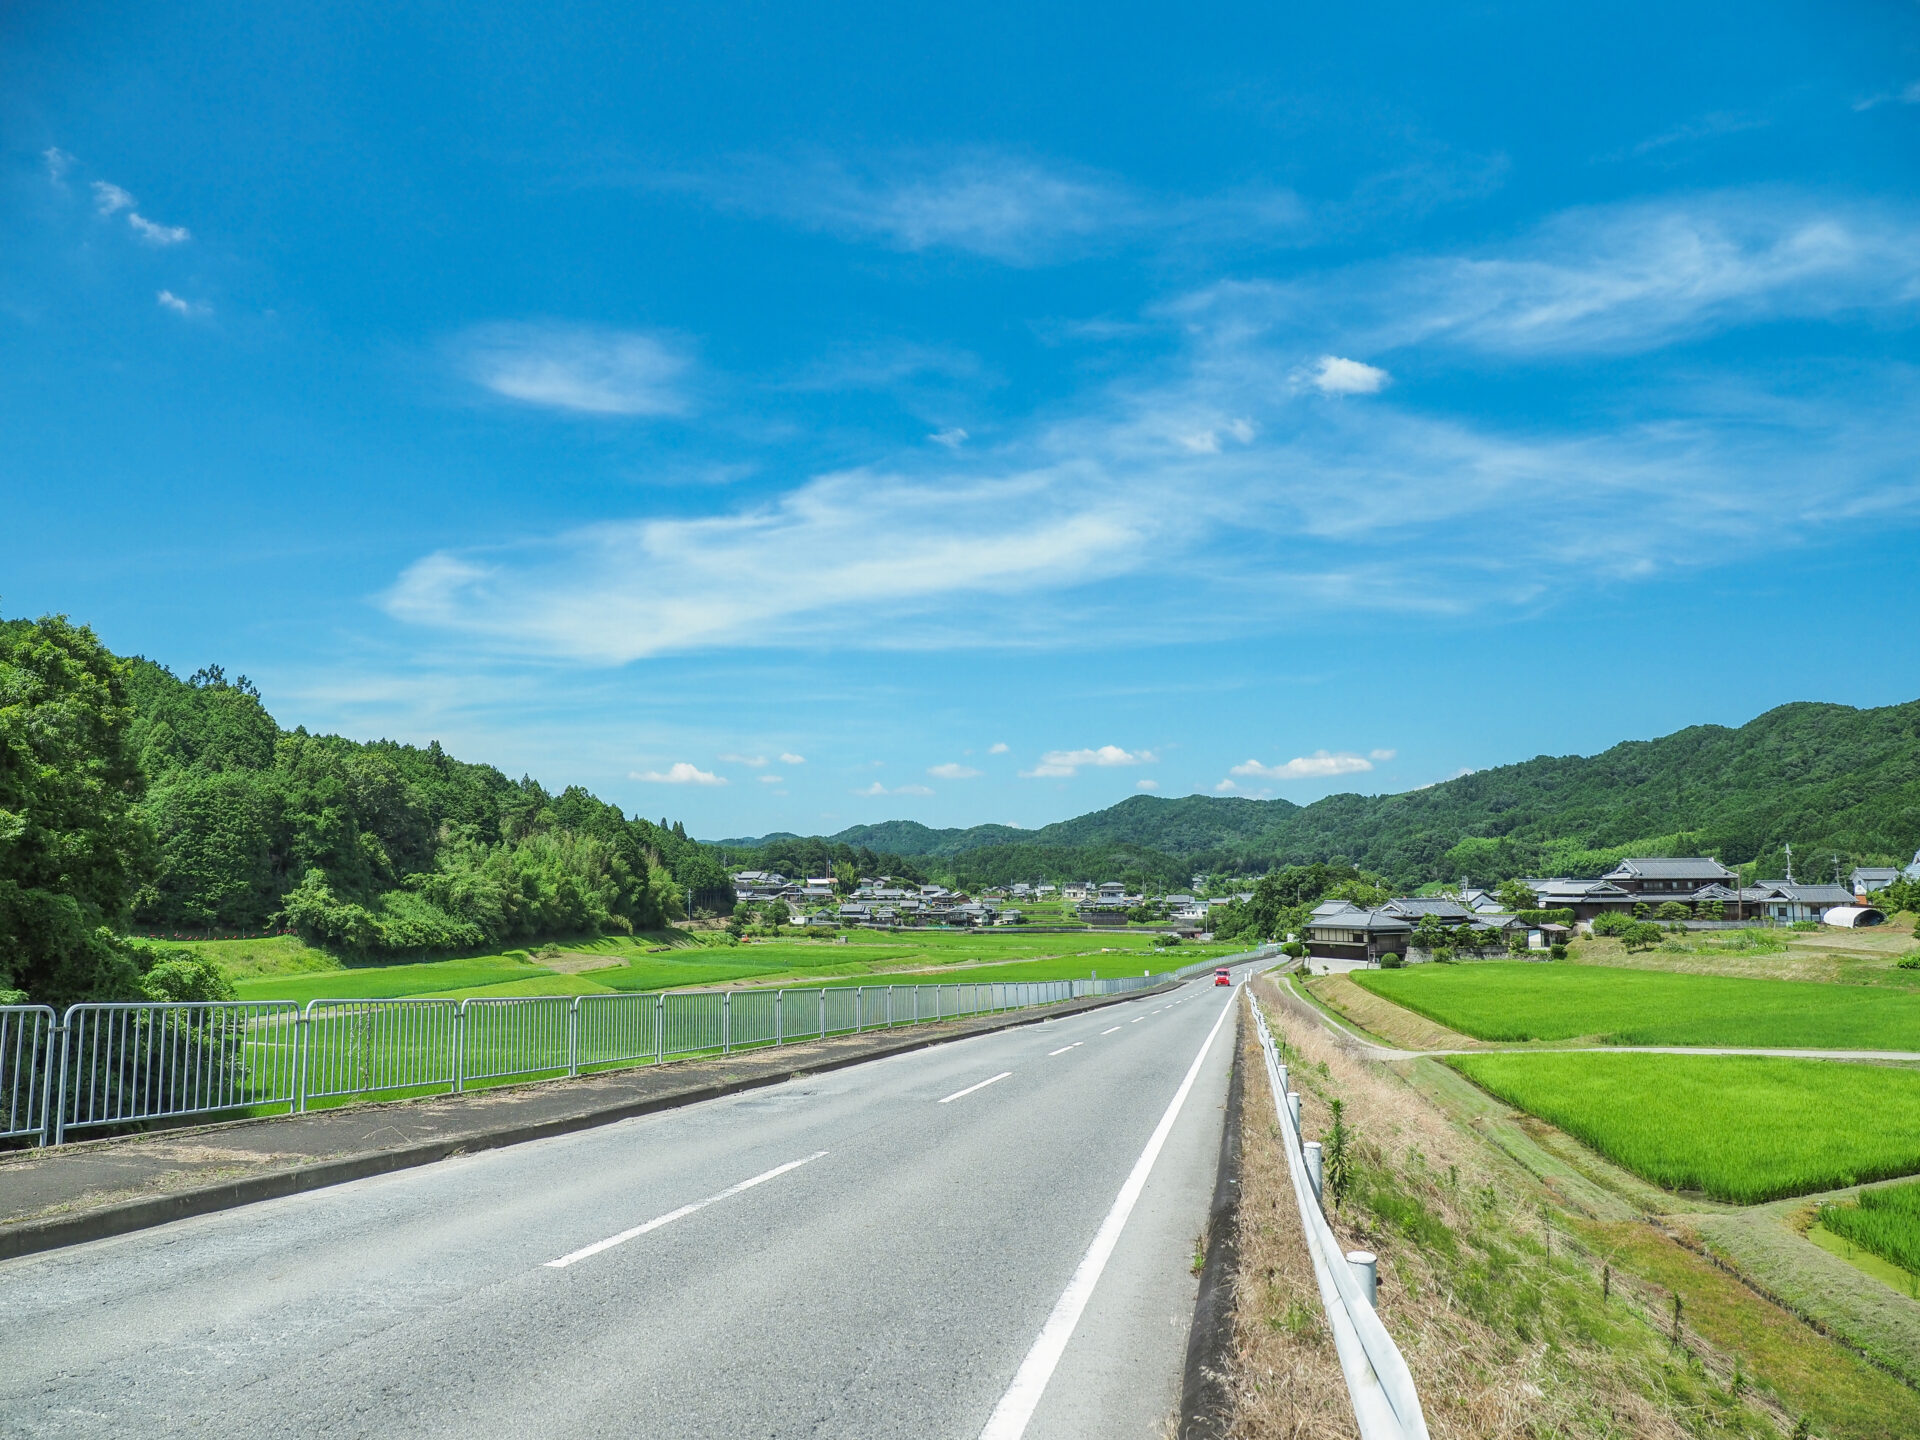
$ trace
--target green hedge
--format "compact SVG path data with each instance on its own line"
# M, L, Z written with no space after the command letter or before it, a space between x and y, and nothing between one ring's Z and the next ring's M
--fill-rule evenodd
M1529 926L1544 924L1558 924L1571 927L1574 923L1574 911L1569 907L1543 910L1525 910L1517 912L1517 918Z

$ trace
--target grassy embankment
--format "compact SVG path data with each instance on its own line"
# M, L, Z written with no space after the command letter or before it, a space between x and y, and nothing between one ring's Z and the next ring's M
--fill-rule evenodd
M1307 1137L1331 1144L1331 1101L1340 1100L1348 1136L1348 1178L1329 1208L1343 1243L1380 1256L1380 1315L1408 1358L1434 1436L1822 1436L1834 1440L1886 1440L1920 1433L1920 1395L1768 1301L1685 1245L1622 1194L1574 1169L1503 1115L1477 1090L1430 1059L1390 1067L1363 1061L1330 1040L1304 1012L1281 1016ZM1242 1277L1237 1290L1235 1387L1240 1405L1231 1434L1247 1439L1351 1435L1351 1414L1278 1154L1263 1071L1249 1054L1241 1233Z
M825 938L748 939L735 945L722 931L674 931L631 937L600 937L539 947L412 963L356 964L288 938L193 942L191 948L223 965L242 999L289 1000L629 993L706 986L895 984L1047 980L1128 974L1172 968L1238 947L1183 945L1164 952L1150 947L1150 936L1131 932L1037 935L1008 932L935 932L910 936L858 930L840 940Z

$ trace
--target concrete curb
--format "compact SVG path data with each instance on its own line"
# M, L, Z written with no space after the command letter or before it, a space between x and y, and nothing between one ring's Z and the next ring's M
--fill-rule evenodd
M1178 1434L1180 1440L1222 1440L1228 1433L1232 1418L1232 1396L1229 1376L1233 1342L1234 1300L1239 1268L1238 1225L1242 1163L1241 1127L1243 1106L1245 1007L1237 1004L1234 1047L1215 1189L1209 1211L1207 1247L1185 1361Z
M466 1136L344 1156L274 1172L101 1207L84 1213L0 1226L0 1261L111 1237L188 1218L430 1164L462 1154L480 1152L599 1127L635 1117L780 1084L809 1075L831 1072L944 1044L1164 994L1177 985L1164 985L1124 995L1092 998L1067 1011L1053 1006L1039 1012L1008 1015L1001 1023L980 1026L961 1034L919 1035L859 1053L830 1057L786 1070L696 1086L683 1091L615 1104L555 1119L511 1125Z

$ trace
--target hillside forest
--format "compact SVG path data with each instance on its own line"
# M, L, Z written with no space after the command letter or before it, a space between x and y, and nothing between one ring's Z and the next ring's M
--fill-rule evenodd
M1397 795L1334 795L1309 805L1234 797L1136 798L1031 832L998 825L943 831L900 820L813 838L784 834L700 844L678 823L631 817L577 785L560 791L425 747L281 729L249 681L211 665L183 680L151 660L114 656L87 627L54 617L0 621L0 995L28 993L37 1001L201 995L213 981L145 948L138 937L283 930L351 958L418 957L568 936L643 931L734 905L728 870L749 866L852 883L867 874L974 889L1023 881L1097 879L1173 891L1204 871L1214 888L1255 888L1255 902L1232 911L1234 933L1268 938L1327 893L1363 898L1468 876L1483 884L1528 874L1596 875L1626 855L1710 854L1761 879L1781 875L1790 841L1803 879L1862 863L1904 862L1920 839L1920 702L1865 710L1816 702L1783 705L1740 727L1700 726L1585 757L1540 757Z
M244 676L230 680L215 666L182 680L157 663L113 656L91 631L58 618L0 621L0 992L24 992L45 1003L154 994L156 956L139 943L138 932L190 935L288 929L314 944L366 958L475 949L554 936L656 929L698 907L730 907L733 892L714 852L688 839L683 825L632 818L576 786L554 795L534 781L452 758L439 747L356 741L281 729ZM159 984L194 989L195 977L162 975Z

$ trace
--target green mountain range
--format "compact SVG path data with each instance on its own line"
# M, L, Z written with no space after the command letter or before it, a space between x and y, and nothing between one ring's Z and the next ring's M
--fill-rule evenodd
M1338 794L1304 806L1281 799L1135 796L1107 809L1026 831L1002 825L937 830L907 820L848 828L823 840L924 859L964 881L1139 875L1174 882L1197 870L1236 875L1313 862L1350 862L1405 887L1436 879L1496 880L1524 874L1597 874L1627 854L1709 854L1754 873L1780 874L1791 842L1802 878L1858 863L1906 861L1920 844L1920 701L1871 709L1803 701L1778 707L1737 728L1703 724L1649 741L1624 742L1594 756L1536 757L1397 795ZM718 842L729 854L768 849L799 838L785 835Z

